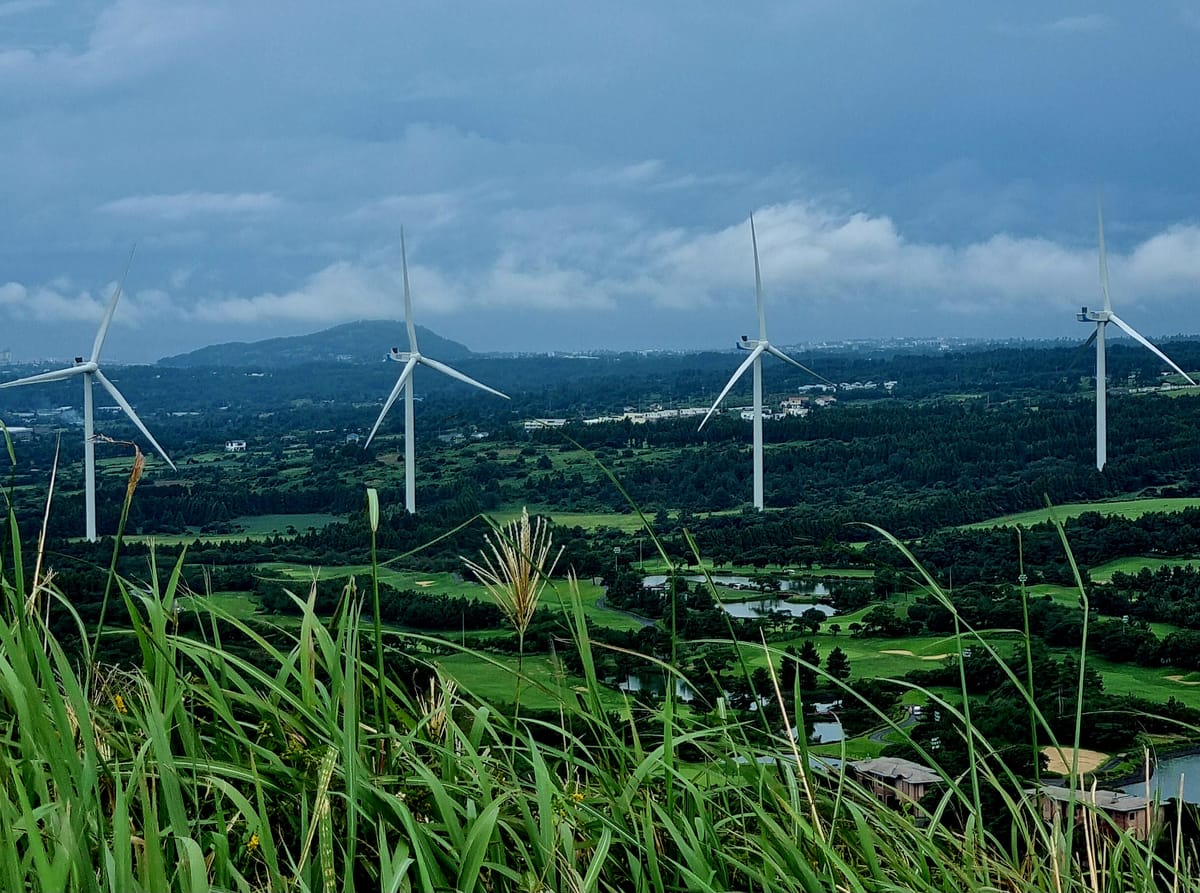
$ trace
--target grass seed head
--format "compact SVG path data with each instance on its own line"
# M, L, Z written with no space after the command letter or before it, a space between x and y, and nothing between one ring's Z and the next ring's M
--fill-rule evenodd
M544 518L531 523L527 508L523 508L521 517L485 536L486 548L481 550L481 563L463 558L466 565L478 578L491 595L506 618L520 634L524 634L532 620L540 597L561 555L562 549L551 559L552 537Z

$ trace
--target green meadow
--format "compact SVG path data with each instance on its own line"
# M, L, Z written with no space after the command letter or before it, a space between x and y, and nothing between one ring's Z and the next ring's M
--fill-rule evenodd
M1200 506L1200 498L1182 497L1162 497L1156 498L1117 500L1108 502L1072 503L1008 515L968 525L963 525L965 529L983 529L999 526L1031 526L1049 521L1052 514L1061 521L1089 512L1096 512L1104 516L1120 516L1128 518L1138 518L1145 514L1159 512L1163 513L1176 512Z

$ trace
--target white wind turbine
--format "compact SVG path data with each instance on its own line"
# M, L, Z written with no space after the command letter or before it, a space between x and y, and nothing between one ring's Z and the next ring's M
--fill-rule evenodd
M393 347L389 356L391 360L404 363L404 367L364 445L364 449L369 446L389 410L403 389L405 396L405 496L406 510L410 513L415 513L415 485L414 396L412 381L414 371L418 365L423 365L448 376L508 400L507 395L481 383L447 365L422 355L419 351L414 323L403 230L401 232L403 290L406 325L411 349L407 353Z
M1156 355L1193 385L1197 383L1163 352L1113 312L1111 305L1104 233L1102 207L1098 199L1099 269L1103 301L1103 310L1090 312L1085 305L1077 316L1078 322L1095 322L1096 330L1088 339L1088 343L1094 340L1096 345L1096 468L1103 471L1107 458L1107 447L1106 394L1107 388L1106 365L1106 325L1111 322Z
M84 427L86 536L89 541L97 541L96 511L94 426L92 385L94 378L104 388L173 470L174 464L137 415L132 407L115 386L100 370L99 361L106 336L118 303L133 255L131 250L129 261L104 314L94 341L90 357L76 356L71 367L35 375L0 384L0 389L67 379L76 376L82 376L84 399L83 405Z
M760 512L764 507L762 385L761 360L763 353L768 353L805 371L824 381L828 381L770 344L767 338L763 295L754 221L751 214L750 221L754 259L756 296L759 330L758 340L754 341L743 335L737 347L751 352L738 368L718 396L699 426L701 430L726 396L747 369L753 367L753 460L754 486L753 505Z

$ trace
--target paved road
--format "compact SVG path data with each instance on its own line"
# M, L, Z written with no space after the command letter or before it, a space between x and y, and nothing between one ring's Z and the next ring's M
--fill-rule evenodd
M885 740L886 736L894 730L893 726L889 725L869 735L869 740L881 743ZM908 715L896 725L900 729L904 729L912 727L917 723L918 719L917 715L914 715L910 709Z

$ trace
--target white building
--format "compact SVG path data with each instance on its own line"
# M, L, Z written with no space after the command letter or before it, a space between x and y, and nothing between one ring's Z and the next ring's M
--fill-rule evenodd
M567 423L567 419L563 418L536 418L524 421L524 430L530 431L547 428L559 428L564 427Z
M247 448L247 442L243 440L231 440L226 441L224 449L226 453L245 452Z

